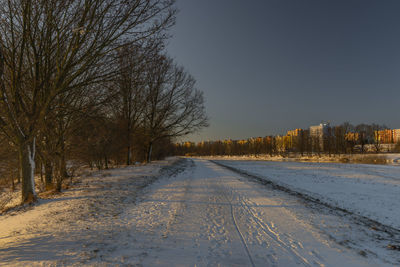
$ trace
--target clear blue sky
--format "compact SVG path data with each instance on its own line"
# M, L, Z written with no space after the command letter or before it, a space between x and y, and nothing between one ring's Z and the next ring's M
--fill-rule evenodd
M292 0L178 0L177 5L180 11L168 47L169 54L188 70L197 80L197 87L204 92L207 112L210 117L210 127L197 134L183 138L195 141L231 138L235 139L284 133L289 129L302 128L325 121L337 124L348 121L354 124L376 122L394 128L400 128L400 0L373 1L361 0L356 1Z

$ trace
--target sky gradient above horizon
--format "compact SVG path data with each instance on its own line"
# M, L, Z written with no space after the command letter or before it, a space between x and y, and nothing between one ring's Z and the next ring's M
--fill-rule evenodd
M232 0L177 0L179 11L176 24L172 30L173 37L169 40L168 53L197 80L197 87L204 92L207 113L210 118L210 127L182 139L194 141L224 139L237 139L259 136L282 134L291 129L304 128L326 121L336 125L346 121L354 124L375 122L394 128L400 128L400 89L400 1L382 1L348 0L344 1L292 0L254 0L250 1Z

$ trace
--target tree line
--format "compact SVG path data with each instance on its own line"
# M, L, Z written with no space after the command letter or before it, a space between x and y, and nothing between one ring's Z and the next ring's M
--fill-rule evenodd
M108 164L131 164L137 161L148 161L168 155L173 149L174 138L191 133L207 125L202 92L196 88L194 78L168 56L165 50L165 43L169 36L168 30L175 24L176 9L173 0L137 0L133 1L113 0L45 0L37 1L18 0L0 2L0 172L1 178L10 177L13 187L15 178L21 182L22 202L36 201L35 174L40 173L46 187L61 190L62 181L69 176L68 166L75 162L99 168L108 168Z
M204 141L196 143L192 142L184 142L175 144L175 152L177 155L198 156L206 156L225 155L232 156L253 155L257 156L263 154L273 156L278 155L283 156L287 156L291 153L296 153L302 156L308 156L325 154L330 155L334 155L360 153L367 153L367 146L372 147L374 152L381 152L383 145L381 139L378 135L381 130L388 129L385 125L373 124L362 124L354 125L347 122L337 126L327 128L325 133L318 136L310 134L310 130L304 130L300 129L296 134L281 136L270 136L250 138L243 140L230 140ZM400 151L400 144L396 144L393 148L393 151Z

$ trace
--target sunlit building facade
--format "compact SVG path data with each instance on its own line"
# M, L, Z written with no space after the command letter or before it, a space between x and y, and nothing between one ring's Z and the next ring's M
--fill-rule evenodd
M394 129L393 131L392 129L393 135L393 142L396 143L400 143L400 129Z

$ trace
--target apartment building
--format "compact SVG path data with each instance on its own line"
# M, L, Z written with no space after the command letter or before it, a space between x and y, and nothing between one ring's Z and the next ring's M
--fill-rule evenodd
M287 136L291 136L296 137L300 136L304 131L303 129L299 128L298 129L287 131Z
M328 135L329 133L330 126L329 123L321 123L318 125L314 126L310 126L310 136L313 137L317 137L321 138Z
M386 130L375 131L375 141L379 141L379 143L384 144L400 143L400 129L384 129Z
M392 130L393 136L393 142L396 143L400 143L400 129L394 129Z
M320 149L323 150L324 146L324 141L327 136L329 136L330 131L330 127L329 123L321 123L318 125L314 126L310 126L309 130L309 134L312 139L313 145L314 146L319 145L314 142L318 142L319 144Z

